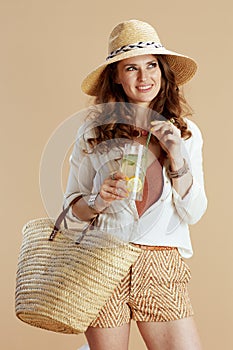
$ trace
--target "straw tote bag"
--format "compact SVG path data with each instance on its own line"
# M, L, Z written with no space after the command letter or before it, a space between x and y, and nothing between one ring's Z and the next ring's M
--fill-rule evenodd
M16 279L15 306L16 316L21 320L31 325L52 331L70 334L78 334L84 332L111 295L114 289L125 275L140 253L140 249L122 241L106 233L98 231L95 227L90 225L84 230L76 234L75 240L70 238L74 236L74 232L68 229L65 219L69 207L63 211L55 222L48 218L37 219L29 221L23 228L23 239L19 255ZM76 198L70 206L78 199Z

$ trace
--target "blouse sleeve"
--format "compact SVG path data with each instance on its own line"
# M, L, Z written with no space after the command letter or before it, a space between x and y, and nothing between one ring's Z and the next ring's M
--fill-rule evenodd
M204 185L203 162L202 152L203 144L203 139L200 131L196 124L189 120L188 121L188 126L192 133L192 137L184 142L184 150L186 154L184 157L188 157L188 161L191 172L193 176L193 182L191 187L189 191L183 198L178 194L174 188L172 188L173 194L173 201L178 214L183 221L189 224L194 224L199 221L205 212L207 208L207 198L205 192Z
M84 139L82 126L78 131L72 153L69 160L70 165L70 169L68 179L66 190L64 196L64 207L67 207L73 199L81 195L84 196L88 195L92 192L93 182L96 172L92 164L90 155L86 152L87 150L87 145ZM82 221L72 214L72 209L71 207L67 215L70 220L80 222Z

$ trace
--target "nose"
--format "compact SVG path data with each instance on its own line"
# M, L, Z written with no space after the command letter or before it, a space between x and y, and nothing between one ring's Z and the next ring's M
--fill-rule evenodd
M148 72L144 69L140 69L138 72L138 80L142 82L146 81L148 77Z

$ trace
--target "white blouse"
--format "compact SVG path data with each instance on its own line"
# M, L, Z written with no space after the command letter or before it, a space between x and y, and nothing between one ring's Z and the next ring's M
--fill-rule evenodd
M177 247L181 255L186 258L192 257L193 252L190 237L189 228L189 224L195 224L203 215L207 207L207 200L204 188L204 184L202 160L202 151L203 141L201 133L199 129L195 123L187 119L188 128L192 132L192 136L187 140L182 140L183 154L189 165L190 170L193 176L193 182L191 188L184 198L181 198L172 186L171 182L167 174L166 167L163 168L163 190L159 199L153 204L139 217L134 200L127 199L113 201L110 206L102 212L99 216L97 224L99 229L106 231L126 241L140 244L162 246L168 246ZM120 158L122 154L119 147L113 147L107 152L98 151L90 153L86 153L82 150L90 150L90 147L85 140L91 133L87 129L85 123L79 130L70 160L70 171L65 196L64 206L66 206L76 197L81 194L84 196L99 192L104 179L114 170L120 167L120 162L115 160ZM72 210L70 210L68 216L72 221L81 223L79 219L72 215Z

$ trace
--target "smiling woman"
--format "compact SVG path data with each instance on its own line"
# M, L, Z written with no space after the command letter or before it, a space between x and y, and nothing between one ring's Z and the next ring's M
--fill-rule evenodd
M79 196L68 216L75 222L86 221L99 217L95 222L98 229L105 232L110 232L119 238L123 238L141 249L140 256L116 288L107 302L92 321L85 333L91 350L127 350L128 346L131 320L135 321L148 349L191 350L200 350L201 346L193 318L193 312L188 293L188 283L190 279L190 270L183 258L190 258L193 252L189 232L189 225L198 222L206 210L207 202L204 187L202 160L202 135L197 126L187 118L192 113L178 87L191 79L196 72L197 66L194 60L178 53L167 50L161 43L155 29L148 24L137 20L130 20L117 25L110 34L108 56L105 62L88 75L82 83L82 90L87 94L95 97L93 109L94 113L88 116L86 123L80 128L70 161L70 172L65 197L65 206ZM130 199L127 188L127 176L123 172L119 162L124 152L124 145L137 142L147 148L148 159L145 175L146 178L141 201Z
M142 55L120 61L117 65L117 74L116 83L121 84L124 91L128 97L129 102L139 104L145 107L149 106L151 101L156 97L159 92L161 85L161 71L158 63L158 59L152 55Z

